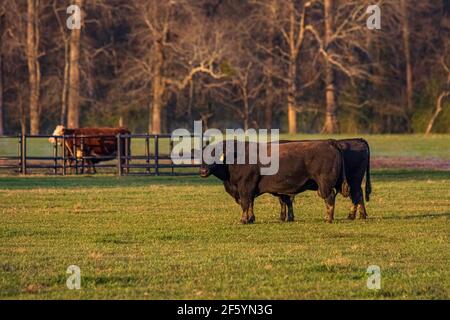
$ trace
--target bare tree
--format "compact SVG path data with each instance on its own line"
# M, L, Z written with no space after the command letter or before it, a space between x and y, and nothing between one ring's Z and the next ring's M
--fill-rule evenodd
M129 70L134 73L127 76L133 81L144 78L151 82L149 132L156 133L162 133L162 113L164 105L164 97L171 87L175 90L182 90L188 86L196 74L203 73L215 78L219 78L223 76L217 66L223 49L222 36L218 30L208 30L209 25L198 13L196 8L188 2L162 2L154 0L143 3L136 3L134 8L137 12L138 20L135 29L137 37L139 56L131 57L136 67Z
M414 92L413 75L411 55L410 41L410 37L409 12L406 0L400 0L401 16L402 26L403 46L405 62L406 89L406 113L409 119L413 111L413 96ZM410 126L409 120L407 125ZM409 127L408 130L412 130Z
M279 24L280 31L287 46L287 52L285 53L288 63L288 70L286 79L287 85L287 96L288 118L288 127L289 133L294 134L297 132L297 103L296 105L297 87L296 80L297 76L298 60L305 36L306 24L306 9L311 6L311 2L303 2L300 6L295 0L289 0L285 5L285 16L282 16L282 21L288 22Z
M3 95L4 91L3 80L3 59L2 46L3 42L4 24L4 16L3 7L0 7L0 135L4 135L4 100Z
M39 134L40 112L40 107L39 103L40 95L40 87L41 75L39 59L39 45L40 41L39 22L39 0L28 0L27 5L27 15L28 19L27 24L27 44L26 48L28 65L30 93L29 98L30 122L30 130L31 134Z
M443 110L443 104L444 100L450 97L450 64L446 60L450 55L450 42L449 40L445 47L442 51L442 56L440 57L440 61L443 69L446 75L446 79L445 90L441 91L436 101L436 106L432 116L427 126L426 133L427 135L431 133L433 129L436 120Z
M216 88L215 93L216 98L225 106L231 109L234 113L238 115L242 122L244 130L246 130L253 126L252 124L256 123L255 119L252 119L255 109L258 105L256 101L256 97L260 97L266 84L263 78L261 77L262 71L255 67L252 62L243 60L240 65L232 65L232 73L226 82L212 84L210 87Z
M298 109L296 100L300 89L297 84L299 60L303 47L307 29L306 18L308 9L314 1L303 1L287 0L282 3L277 1L269 0L264 1L253 1L262 8L255 15L254 19L258 19L263 22L260 24L269 30L269 36L264 38L257 44L259 49L264 53L269 55L269 64L265 66L266 73L269 77L274 78L286 85L284 89L287 105L288 127L289 133L297 133L297 111ZM265 104L270 104L274 103L270 99L274 92L270 86L269 81L268 98ZM272 113L270 106L265 112ZM273 43L274 38L278 38L277 44Z
M334 67L327 58L326 60L325 65L326 104L325 122L323 127L322 132L327 133L335 133L339 132L339 124L337 114L337 108L336 87L334 71ZM324 20L325 24L324 29L324 46L328 56L332 55L332 37L334 33L334 7L336 4L334 0L324 0Z
M69 127L74 128L78 128L80 124L79 120L80 118L80 54L81 28L74 28L71 32L70 36L69 75L68 100L67 101L67 123ZM78 6L83 11L84 2L83 0L75 0L74 4Z
M61 38L64 48L64 67L62 84L61 97L61 108L60 119L59 123L66 126L67 110L67 103L69 88L69 82L70 60L70 38L66 31L67 29L60 16L57 5L58 0L54 0L52 6L55 17L57 21L60 33ZM64 5L64 13L66 12L66 8Z

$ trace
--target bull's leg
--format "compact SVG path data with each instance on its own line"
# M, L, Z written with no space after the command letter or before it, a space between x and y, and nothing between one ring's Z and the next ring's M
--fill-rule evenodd
M250 201L250 205L248 211L247 218L248 216L248 223L251 224L255 222L255 217L253 209L254 205L254 201L252 201L254 200Z
M293 201L289 200L288 209L288 214L287 221L289 222L293 222L294 220L294 214L292 202Z
M367 219L367 212L365 206L363 197L361 195L360 203L359 201L358 207L359 215L360 219Z
M245 199L241 197L240 200L241 207L242 209L241 220L240 220L242 224L247 224L248 222L248 217L249 203L248 199Z
M350 212L348 216L349 221L350 220L354 220L356 217L357 205L353 204L352 205L350 209Z
M357 217L356 216L357 207L361 197L362 197L362 191L360 186L353 186L353 184L350 188L350 193L352 204L348 218L349 220L353 220Z
M356 213L357 209L359 211L359 215L361 219L366 219L367 215L364 203L363 192L361 186L356 186L358 187L351 188L351 196L353 207L352 205L351 212L348 217L349 219L354 220L356 217Z
M281 195L279 198L280 208L281 206L280 213L280 219L281 221L285 221L287 216L287 206L285 202L283 200Z
M253 200L249 195L245 194L240 194L240 202L242 210L241 221L242 224L253 223L255 220L255 218L253 210Z
M281 201L283 202L285 207L287 206L287 217L286 221L292 222L293 220L294 222L294 215L292 203L292 197L285 195L281 196L280 197Z
M334 219L335 201L336 194L334 190L332 190L332 191L328 193L325 199L325 202L327 210L327 215L325 218L326 222L331 223L332 223Z

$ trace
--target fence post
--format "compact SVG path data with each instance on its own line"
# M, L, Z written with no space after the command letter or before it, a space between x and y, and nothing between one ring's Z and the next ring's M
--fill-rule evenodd
M27 149L26 144L26 138L27 138L26 134L22 134L21 139L21 172L24 176L25 175L27 174L26 159L27 158L26 153Z
M74 157L75 169L75 174L78 175L78 165L77 148L76 144L77 142L76 135L71 136L73 137L73 145L72 156Z
M85 151L84 144L84 137L82 136L80 140L81 159L81 174L84 174L85 172L85 158L84 149ZM77 156L76 154L77 158L78 158L78 153Z
M146 173L149 174L150 174L150 145L149 136L147 133L145 140L145 145L146 163L147 165L146 169Z
M130 141L131 137L126 137L124 138L125 150L125 171L128 176L129 173L129 157Z
M171 167L171 173L173 176L174 172L174 164L172 160L172 157L171 157L174 145L174 143L171 138L170 141L170 148L169 152Z
M123 175L122 160L122 151L121 140L121 136L120 132L117 136L117 163L118 175L121 176Z
M66 174L66 136L64 135L62 139L62 158L63 164L62 162L63 170L63 176L67 175Z
M57 172L57 167L58 163L57 165L58 149L58 139L60 138L55 138L55 143L53 147L54 166L54 173L56 176Z
M22 171L22 159L21 155L22 149L22 137L19 133L18 138L18 145L17 149L18 163L18 168L20 174Z
M155 175L158 176L159 174L159 135L155 135L154 138L155 136Z

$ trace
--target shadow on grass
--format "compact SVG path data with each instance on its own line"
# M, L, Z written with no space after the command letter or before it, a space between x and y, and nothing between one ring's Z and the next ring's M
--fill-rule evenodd
M445 212L447 213L435 213L437 214L431 213L427 213L414 215L390 216L383 217L383 216L371 218L368 218L368 220L400 220L419 219L423 219L436 218L445 217L450 218L450 212Z
M181 186L186 185L222 185L221 181L214 177L204 179L196 175L190 176L127 176L121 177L110 175L93 175L91 176L28 176L24 177L16 176L0 176L0 189L28 189L51 188L71 189L78 188L111 188L134 187L143 187L153 185ZM372 183L377 184L387 182L410 180L428 181L429 180L450 180L450 171L424 170L372 170Z

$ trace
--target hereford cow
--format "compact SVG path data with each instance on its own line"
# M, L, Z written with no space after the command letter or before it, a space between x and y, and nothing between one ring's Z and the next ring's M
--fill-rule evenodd
M354 220L356 217L356 211L359 211L360 218L365 219L367 218L367 214L364 202L363 191L361 186L365 175L366 176L365 187L365 200L368 202L370 198L371 189L370 168L370 148L368 142L365 140L360 138L358 139L349 139L337 140L337 145L342 151L344 157L345 167L345 173L349 186L352 205L348 219ZM283 222L286 218L286 213L288 205L294 200L294 196L292 196L287 203L284 197L280 197L279 199L281 207L280 218ZM279 143L284 143L299 142L299 141L283 140ZM314 190L318 186L312 186Z
M241 206L242 210L241 223L254 223L255 219L253 207L255 197L267 193L283 198L289 208L288 221L293 220L292 204L289 199L299 193L316 188L320 197L324 199L327 209L326 220L331 223L334 217L335 195L339 192L348 196L348 185L345 177L344 160L341 152L334 140L322 141L296 142L279 144L279 171L273 175L260 175L261 164L248 164L248 158L249 142L245 146L247 164L229 164L230 157L238 158L237 152L224 152L219 162L209 165L203 161L200 170L200 176L205 177L213 175L223 181L225 189ZM259 148L263 147L267 148L270 155L272 144L263 145L259 144ZM222 141L224 150L226 150L226 143Z
M127 128L83 128L69 129L59 125L56 128L52 135L55 136L65 136L65 149L71 163L76 159L82 160L87 157L86 162L88 166L92 168L95 173L95 164L104 161L112 160L117 157L117 152L118 148L117 139L117 134L132 134ZM130 147L129 138L123 138L121 141L121 156L130 155ZM52 144L55 144L57 139L53 137L49 138L49 140ZM128 139L128 151L125 147L125 140ZM58 139L58 143L62 144L62 139ZM122 164L126 161L122 159Z

